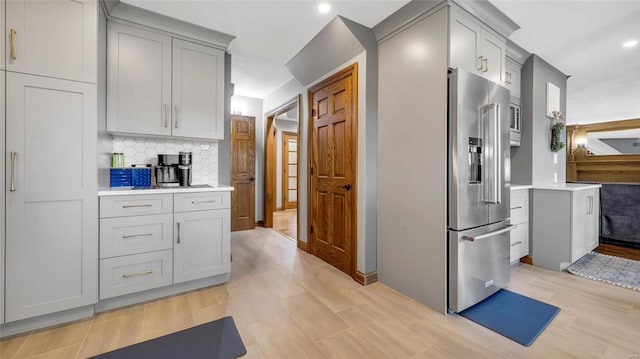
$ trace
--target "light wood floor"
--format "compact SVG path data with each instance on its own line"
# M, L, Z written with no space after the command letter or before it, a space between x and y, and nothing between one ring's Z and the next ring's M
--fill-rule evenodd
M289 209L282 211L275 211L273 214L273 229L278 232L294 240L298 239L297 238L297 209Z
M52 329L44 329L0 341L0 358L82 358L176 331L228 315L233 315L248 351L248 358L558 358L637 358L640 351L640 292L526 265L513 269L510 290L559 306L563 309L531 347L524 347L459 316L444 316L378 282L364 288L335 268L297 249L294 242L269 229L258 228L251 231L234 232L231 239L234 258L230 283L100 314L93 318Z

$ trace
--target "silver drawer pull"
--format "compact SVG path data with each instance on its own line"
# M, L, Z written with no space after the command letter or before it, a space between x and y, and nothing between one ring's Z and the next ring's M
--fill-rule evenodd
M208 200L204 201L194 201L190 202L193 204L208 203L214 203L217 201L215 200Z
M138 273L123 274L122 277L124 278L135 277L133 276L143 275L152 274L153 272L153 270L145 270L147 271L137 272Z
M142 234L138 234L128 235L124 235L121 237L125 239L129 238L138 237L152 236L152 233L146 233Z
M518 209L522 209L522 206L519 206L515 207L511 207L511 210Z
M517 241L519 242L516 242L512 244L511 243L511 247L516 246L523 243L522 241Z
M128 208L145 207L151 207L154 205L150 204L145 204L141 205L123 205L122 208Z
M510 226L491 232L475 236L462 236L462 238L460 239L471 241L479 240L492 237L503 233L508 232L518 227L514 225L510 225Z

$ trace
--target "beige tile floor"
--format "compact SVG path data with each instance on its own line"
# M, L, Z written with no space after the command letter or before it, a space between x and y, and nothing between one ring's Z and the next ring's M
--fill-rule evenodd
M459 316L444 316L378 282L363 288L344 274L316 258L298 250L294 242L271 230L259 228L232 234L233 263L231 280L227 284L195 291L99 314L91 318L55 328L44 329L0 340L0 358L83 358L183 329L228 315L233 315L248 351L247 358L606 358L637 359L640 352L640 292L526 265L513 269L510 289L561 307L561 312L530 348L524 347Z

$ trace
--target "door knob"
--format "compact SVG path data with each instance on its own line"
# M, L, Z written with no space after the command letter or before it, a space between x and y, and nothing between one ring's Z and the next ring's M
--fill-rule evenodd
M349 190L351 189L351 185L347 183L347 184L340 186L339 187L348 191Z
M249 181L253 182L255 179L254 175L253 177L252 175L249 179Z

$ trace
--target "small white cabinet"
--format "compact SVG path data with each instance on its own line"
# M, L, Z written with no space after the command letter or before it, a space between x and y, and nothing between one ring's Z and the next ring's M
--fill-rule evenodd
M517 227L511 231L510 240L510 262L512 263L516 262L521 258L527 256L529 253L529 189L523 189L511 190L510 206L511 206L510 212L511 224Z
M555 270L563 270L580 258L597 247L599 242L599 187L592 185L590 186L572 186L565 190L557 189L534 189L533 208L533 232L534 244L532 248L532 264Z
M461 68L468 71L482 76L497 83L505 85L505 66L506 40L483 25L478 21L467 15L461 10L455 7L450 7L450 49L450 68Z
M505 62L506 66L505 81L506 86L510 91L512 99L516 98L518 99L517 103L519 104L519 99L521 95L521 75L522 65L507 57Z
M6 79L6 184L6 322L14 321L91 304L97 302L97 230L96 111L96 86L91 84L8 72Z
M222 50L174 38L170 36L117 23L108 22L107 132L212 139L224 139L224 71L225 54Z
M98 2L94 0L68 0L46 1L12 0L6 2L6 26L5 47L6 70L10 71L92 83L97 83L97 10Z

